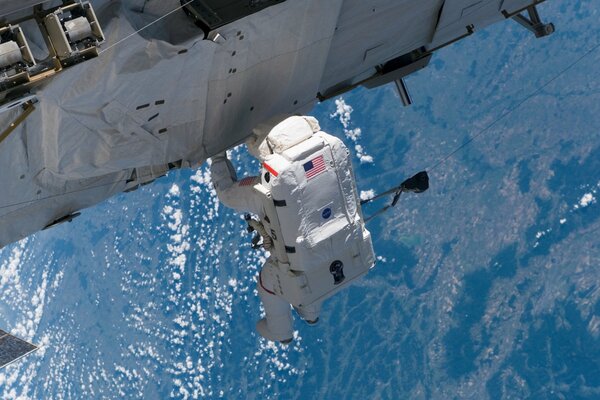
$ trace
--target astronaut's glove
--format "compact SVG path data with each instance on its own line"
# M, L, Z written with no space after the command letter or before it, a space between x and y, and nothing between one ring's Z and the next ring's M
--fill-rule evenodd
M270 251L273 249L273 242L271 237L269 236L263 236L263 243L262 245L265 250Z
M230 161L227 157L226 153L223 152L216 155L211 158L212 163L210 167L211 179L213 185L216 190L220 200L223 201L223 196L227 196L224 192L233 186L237 180L237 176L235 169Z
M256 158L260 160L267 154L269 153L265 138L267 136L262 136L258 134L253 133L246 141L246 143L249 153Z
M246 145L253 148L257 147L264 138L259 137L258 135L253 133L251 136L246 139Z

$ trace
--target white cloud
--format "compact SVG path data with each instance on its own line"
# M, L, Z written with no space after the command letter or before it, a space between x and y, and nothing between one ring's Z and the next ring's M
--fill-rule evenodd
M365 201L363 200L368 200L374 197L375 197L375 193L373 189L368 189L370 190L362 191L360 193L360 200Z
M351 119L351 113L353 112L353 108L350 105L346 104L343 98L335 99L336 111L330 115L332 119L338 117L340 122L344 127L346 129L349 127Z
M173 196L179 196L180 194L180 189L178 185L177 184L173 184L169 191L169 194Z
M362 134L362 130L360 128L356 128L354 129L350 129L345 131L345 136L354 142L355 142L359 139Z
M583 208L588 206L596 202L596 200L592 193L585 193L579 201L579 206Z
M351 115L354 110L351 106L347 104L343 98L335 99L336 111L329 116L332 118L337 118L343 127L345 136L354 143L357 157L362 164L369 164L374 162L373 157L366 153L365 149L358 142L362 135L362 130L359 128L351 128Z
M359 158L360 162L364 164L370 164L374 162L374 160L372 156L363 154L359 156Z

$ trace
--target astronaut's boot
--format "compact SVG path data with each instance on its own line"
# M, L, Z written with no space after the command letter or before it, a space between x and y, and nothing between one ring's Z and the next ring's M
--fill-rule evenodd
M308 325L313 326L317 324L319 320L319 317L322 303L318 302L305 306L294 306L294 308L298 314Z
M259 281L257 287L266 315L266 317L257 322L256 327L259 334L264 338L271 341L277 341L283 344L288 344L293 340L292 319L290 306L287 302L275 295L270 293L263 287Z

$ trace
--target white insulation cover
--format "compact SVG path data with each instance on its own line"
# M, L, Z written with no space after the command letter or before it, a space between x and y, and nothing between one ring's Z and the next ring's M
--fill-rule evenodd
M326 299L368 271L374 264L374 254L370 234L365 227L360 211L353 172L348 150L339 139L323 132L318 132L311 138L291 147L279 154L273 154L264 161L268 167L263 167L261 184L270 192L272 198L266 197L265 202L274 202L277 216L267 215L269 221L281 220L281 228L267 225L267 229L277 234L276 245L283 246L290 264L280 263L277 279L280 283L279 294L293 305L306 305ZM330 270L331 265L338 260L343 264L342 274L336 278ZM269 179L264 178L269 172Z
M288 0L221 27L206 40L203 32L182 12L180 0L91 0L106 39L97 57L69 67L35 86L30 94L37 98L36 108L0 145L0 184L4 191L0 199L0 247L18 240L71 213L93 205L125 189L131 189L143 182L139 178L141 170L164 170L168 165L197 166L207 158L244 141L258 125L278 115L307 113L316 101L317 94L346 87L372 75L376 66L422 46L447 42L464 33L465 25L474 24L478 30L488 23L505 18L500 12L510 4L509 11L529 4L534 0L488 0L484 1L402 0ZM5 21L19 21L38 66L49 55L36 23L28 19L37 0L0 0L0 16ZM24 112L20 106L0 113L0 126L4 130ZM59 6L61 1L44 2L45 7Z
M271 7L219 29L219 41L206 40L203 33L182 11L178 0L147 3L144 14L140 12L143 1L99 1L92 1L106 38L98 57L65 69L36 89L36 109L0 146L0 183L6 191L0 199L0 247L37 231L55 220L96 203L128 187L128 179L135 169L181 161L184 167L197 166L209 156L243 141L259 123L277 114L298 112L314 103L342 0L333 0L325 5L316 0L284 3ZM9 126L23 111L18 107L0 115L0 126ZM43 57L45 45L40 37L28 35L30 46L38 58ZM23 23L26 33L38 28L33 24ZM296 29L282 29L294 25Z

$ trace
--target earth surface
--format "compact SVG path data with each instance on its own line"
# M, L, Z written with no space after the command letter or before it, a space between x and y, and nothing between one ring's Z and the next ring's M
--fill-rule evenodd
M429 68L407 78L415 104L404 109L392 85L369 91L361 89L316 106L311 114L319 119L324 130L341 137L352 150L358 185L364 196L385 190L424 168L430 171L431 189L423 194L404 195L396 208L369 223L379 263L364 279L325 303L320 323L312 328L296 319L294 343L284 346L263 341L253 329L262 312L255 290L256 274L266 255L251 249L241 216L219 205L210 183L207 167L175 172L135 192L118 196L86 211L72 222L38 234L0 250L0 327L42 346L36 353L0 371L0 399L111 399L136 398L343 399L600 399L600 147L600 4L595 1L551 1L539 8L543 16L556 24L556 34L539 40L512 21L498 24L436 53ZM240 176L256 173L258 167L242 147L231 152Z

